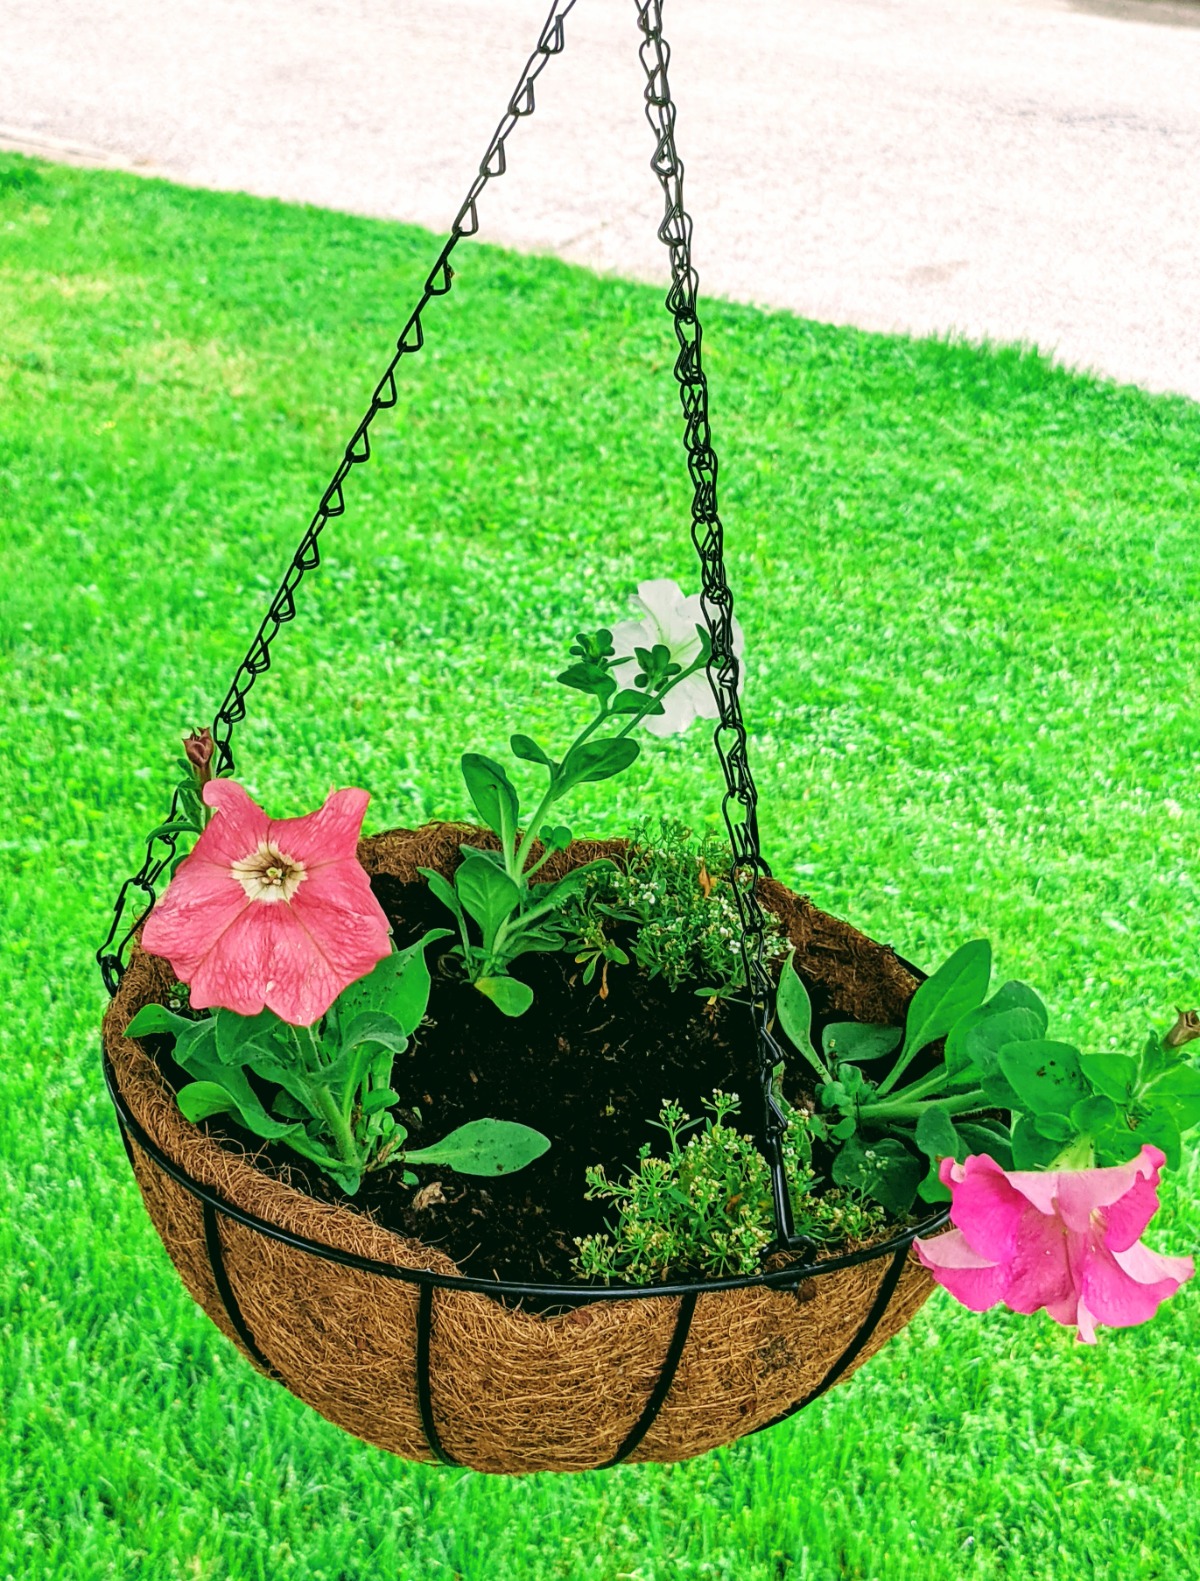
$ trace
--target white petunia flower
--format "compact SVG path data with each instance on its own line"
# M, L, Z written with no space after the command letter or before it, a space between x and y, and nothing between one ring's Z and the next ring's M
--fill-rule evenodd
M636 671L635 649L664 645L670 650L671 660L686 670L695 662L701 650L701 637L696 627L705 627L700 595L685 596L679 585L671 578L642 581L632 602L636 617L618 624L611 633L615 659L630 659L615 672L622 685L630 688ZM646 717L644 727L658 737L682 734L695 719L717 720L720 712L703 667L670 690L663 700L664 713ZM745 639L739 623L733 619L734 652L740 661Z

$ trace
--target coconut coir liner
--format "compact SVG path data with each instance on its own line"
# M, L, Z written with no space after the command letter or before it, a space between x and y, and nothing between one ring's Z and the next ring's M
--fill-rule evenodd
M679 1298L604 1301L555 1316L536 1316L475 1292L437 1290L429 1373L435 1419L445 1450L461 1464L489 1473L592 1469L615 1454L655 1387L674 1329ZM226 1272L250 1332L285 1387L331 1421L372 1444L417 1462L433 1460L420 1423L415 1380L417 1286L333 1264L220 1218ZM700 1295L678 1370L662 1411L630 1460L680 1461L740 1437L778 1416L816 1387L858 1332L891 1261L884 1258L807 1281L798 1294L757 1288ZM175 981L167 964L136 949L104 1023L104 1042L128 1108L158 1146L193 1178L248 1211L307 1239L397 1266L458 1272L443 1253L385 1230L363 1214L306 1197L184 1121L166 1079L125 1028L141 1005L163 999ZM899 1024L916 984L892 952L769 879L762 879L759 898L782 919L804 975L827 992L831 1006L850 1020ZM239 1348L208 1262L200 1203L134 1145L134 1168L150 1216L193 1298ZM358 853L368 872L418 884L418 866L453 873L462 840L486 845L486 833L463 825L435 824L364 839ZM933 1288L927 1273L910 1257L883 1319L846 1376L908 1322ZM624 842L577 842L541 870L547 880L598 856L619 856Z

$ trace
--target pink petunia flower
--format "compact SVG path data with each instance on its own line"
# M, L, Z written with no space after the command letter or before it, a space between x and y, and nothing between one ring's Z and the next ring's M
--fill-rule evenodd
M987 1155L969 1156L963 1164L944 1158L938 1173L952 1193L951 1221L957 1228L940 1236L913 1242L921 1262L954 1297L973 1311L985 1311L1002 1301L1017 1313L1030 1314L1044 1307L1054 1322L1076 1326L1079 1340L1094 1344L1096 1323L1124 1328L1145 1322L1194 1272L1193 1258L1161 1256L1140 1243L1140 1236L1158 1208L1157 1184L1166 1156L1154 1146L1144 1146L1139 1156L1126 1165L1081 1170L1006 1172Z
M390 950L389 924L358 861L356 847L369 796L364 790L346 789L332 792L320 809L304 817L272 821L236 782L216 779L203 786L203 800L216 811L147 920L141 937L144 949L169 960L178 977L189 986L194 1008L222 1007L250 1017L268 1008L293 1025L310 1025L321 1017L345 987L368 973Z

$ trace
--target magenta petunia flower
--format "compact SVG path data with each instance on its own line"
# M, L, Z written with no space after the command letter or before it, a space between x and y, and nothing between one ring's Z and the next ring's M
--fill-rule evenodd
M333 791L320 809L304 817L272 821L241 786L227 779L205 783L202 798L215 813L146 921L141 940L145 950L168 959L180 980L188 984L194 1008L222 1007L250 1017L268 1008L293 1025L310 1025L321 1017L345 987L368 973L390 950L389 925L355 853L369 794L356 788Z
M1096 1323L1122 1328L1144 1322L1195 1272L1192 1257L1167 1257L1141 1245L1140 1236L1158 1208L1157 1186L1165 1155L1155 1147L1147 1146L1127 1165L1079 1170L1006 1172L987 1155L969 1156L963 1164L944 1158L939 1174L952 1193L951 1221L957 1228L940 1236L913 1242L921 1262L954 1297L975 1312L1003 1303L1025 1315L1043 1308L1056 1323L1076 1326L1080 1340L1094 1344Z

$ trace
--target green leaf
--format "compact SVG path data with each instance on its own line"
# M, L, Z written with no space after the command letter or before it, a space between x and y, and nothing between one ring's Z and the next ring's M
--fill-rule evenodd
M1095 1138L1096 1164L1103 1167L1126 1164L1140 1154L1142 1144L1137 1132L1130 1130L1123 1120L1108 1128Z
M1075 1127L1067 1116L1059 1113L1046 1113L1033 1116L1034 1128L1039 1136L1053 1141L1060 1147L1078 1134Z
M925 1172L923 1163L898 1139L885 1138L866 1142L856 1138L840 1148L833 1161L832 1176L836 1184L856 1189L876 1200L894 1217L901 1217L911 1208Z
M970 1154L990 1156L1002 1168L1008 1170L1013 1167L1012 1141L1010 1128L996 1121L977 1119L969 1121L956 1121L956 1127Z
M565 905L566 901L586 888L591 874L598 871L613 869L615 864L608 858L598 858L571 870L560 879L552 883L537 884L533 891L534 905L539 908L548 903L557 908Z
M931 1157L927 1173L919 1187L919 1195L925 1202L935 1203L952 1201L951 1190L941 1182L939 1171L940 1165L936 1158Z
M375 1089L364 1098L362 1106L363 1113L369 1115L378 1113L383 1110L400 1101L400 1095L390 1088Z
M1048 1040L1004 1044L997 1056L1001 1071L1018 1097L1021 1109L1037 1115L1053 1113L1069 1115L1076 1102L1092 1094L1081 1068L1079 1053L1073 1046Z
M776 1011L781 1028L788 1039L800 1054L805 1057L820 1075L827 1076L828 1072L814 1049L811 1039L811 1032L813 1012L810 996L794 965L794 949L789 952L780 975L776 999Z
M191 1019L177 1014L158 1004L148 1004L138 1010L125 1029L125 1036L133 1038L155 1035L170 1035L176 1037L190 1033L198 1024Z
M517 1123L492 1119L481 1119L462 1125L433 1146L405 1153L405 1164L441 1164L463 1174L491 1177L510 1174L524 1167L546 1152L550 1145L549 1139L535 1130Z
M1070 1124L1076 1134L1097 1136L1119 1120L1120 1116L1116 1105L1110 1097L1102 1094L1094 1094L1075 1103L1070 1112Z
M1079 1062L1083 1075L1092 1088L1119 1104L1126 1105L1132 1100L1132 1095L1138 1079L1138 1062L1133 1057L1117 1053L1081 1054Z
M360 1170L353 1169L335 1160L331 1155L327 1155L320 1165L347 1196L355 1196L361 1184L362 1174Z
M822 1035L822 1049L827 1058L837 1060L868 1061L893 1053L902 1038L902 1029L893 1027L842 1022L827 1024Z
M521 899L521 889L506 873L475 854L470 854L461 864L455 873L455 888L464 909L479 925L482 931L485 949L489 949L499 924L519 907Z
M915 1134L917 1146L932 1158L952 1157L960 1162L966 1157L967 1149L958 1133L948 1110L941 1104L932 1104L924 1109L918 1121Z
M628 715L641 713L648 717L666 713L662 703L656 699L652 701L645 692L627 688L618 693L609 706L612 714Z
M557 680L562 684L602 699L609 697L617 688L617 683L603 664L587 660L572 665L557 676Z
M217 1008L213 1014L216 1055L223 1063L234 1065L252 1063L254 1050L277 1057L286 1049L293 1047L291 1034L286 1023L268 1009L255 1016L243 1016L224 1008Z
M966 1045L968 1036L972 1030L983 1022L1019 1009L1030 1013L1020 1024L1030 1027L1029 1037L1043 1037L1048 1024L1048 1014L1044 1005L1036 993L1023 982L1011 980L1004 983L986 1003L968 1012L955 1023L946 1036L945 1059L948 1071L957 1071L970 1061ZM1013 1033L1014 1038L1022 1034Z
M976 1072L984 1095L997 1107L1008 1110L1021 1110L1024 1106L1000 1067L998 1050L1010 1044L1038 1041L1039 1022L1036 1016L1026 1007L1018 1007L985 1019L970 1029L965 1038L966 1068Z
M188 1108L193 1107L197 1119L223 1112L230 1112L245 1129L267 1140L289 1139L298 1129L296 1125L276 1120L268 1114L251 1087L243 1071L221 1066L214 1061L211 1068L200 1075L199 1079L181 1088L177 1096L180 1109L188 1119L194 1119Z
M1180 1128L1171 1114L1163 1109L1154 1109L1141 1120L1134 1133L1140 1147L1147 1144L1159 1147L1165 1155L1169 1167L1176 1170L1181 1166L1182 1152Z
M194 1081L182 1087L177 1094L178 1107L185 1117L193 1124L217 1114L230 1112L240 1118L236 1101L224 1087L212 1081Z
M533 1003L533 991L525 983L507 976L491 976L478 978L474 985L477 990L493 1001L501 1012L511 1018L520 1017Z
M1015 1122L1012 1131L1013 1165L1019 1171L1045 1169L1062 1150L1062 1143L1039 1135L1031 1116L1021 1114Z
M460 925L465 924L465 917L455 891L443 875L434 870L418 866L417 871L426 881L432 893L454 914Z
M1165 1047L1162 1038L1156 1033L1150 1032L1141 1054L1139 1074L1143 1080L1151 1078L1166 1069L1171 1057Z
M276 1094L272 1101L272 1105L277 1114L292 1120L302 1120L311 1118L311 1112L307 1105L302 1102L286 1089Z
M1180 1064L1167 1070L1150 1088L1146 1096L1147 1101L1157 1107L1163 1107L1169 1112L1181 1131L1186 1131L1200 1123L1200 1070L1189 1064Z
M425 953L430 944L451 935L448 929L428 930L419 941L384 958L371 971L344 990L335 1003L339 1025L347 1027L359 1016L366 1013L376 1013L389 1017L397 1023L405 1037L411 1037L424 1018L427 1009L431 980ZM453 892L439 874L435 874L452 896Z
M125 1037L144 1037L157 1036L175 1037L174 1054L176 1063L192 1075L200 1075L193 1068L193 1062L204 1057L215 1058L215 1038L217 1034L217 1024L209 1014L194 1021L184 1015L178 1015L158 1004L146 1004L133 1018L125 1029Z
M585 742L571 749L562 765L560 789L564 790L578 783L602 781L629 768L639 755L640 749L638 742L629 737L614 737L603 740Z
M348 1024L340 1039L341 1049L343 1053L361 1045L376 1044L394 1053L401 1053L407 1048L408 1039L403 1027L394 1017L377 1011L365 1011L355 1016Z
M467 753L462 756L461 767L465 784L474 806L487 826L503 837L512 835L517 828L519 813L518 796L503 767L491 759L479 754Z
M904 1042L898 1063L902 1068L921 1049L947 1034L961 1017L980 1004L986 994L991 972L991 949L988 940L978 939L964 944L930 977L919 986L910 1003L907 1015Z
M147 840L175 838L190 833L198 834L200 831L196 822L189 819L177 819L157 825L147 836Z
M534 739L524 733L516 733L510 737L510 747L516 757L525 761L537 763L553 769L557 766L554 761Z

